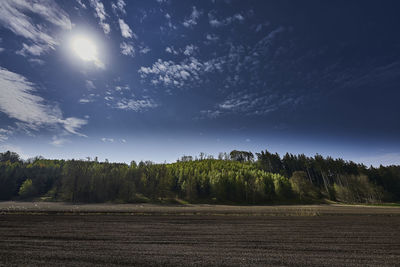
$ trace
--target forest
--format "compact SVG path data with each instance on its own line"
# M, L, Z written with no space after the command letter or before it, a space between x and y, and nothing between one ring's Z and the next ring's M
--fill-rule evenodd
M379 168L319 155L312 157L287 153L282 157L266 150L255 154L251 152L234 150L229 153L219 153L218 158L202 153L197 157L183 156L174 163L157 164L150 161L136 163L134 160L130 164L103 162L89 158L85 160L51 160L37 157L23 161L17 153L8 151L0 154L0 200L30 200L63 201L78 203L109 202L118 203L137 203L141 202L164 203L265 204L325 203L332 201L347 203L375 203L400 201L400 166L380 166Z

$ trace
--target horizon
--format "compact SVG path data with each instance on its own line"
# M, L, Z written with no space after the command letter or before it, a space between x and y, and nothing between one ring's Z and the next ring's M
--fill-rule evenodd
M210 0L206 1L145 0L132 2L120 0L86 0L64 1L41 0L34 5L24 1L0 0L0 151L14 151L25 159L40 156L50 159L81 159L98 157L111 162L152 161L157 163L174 162L184 155L196 156L201 152L217 157L218 153L239 150L258 152L266 150L282 156L286 153L329 156L374 167L400 164L400 107L397 102L400 97L400 38L397 27L400 23L399 1L345 1L329 2L313 1L295 2Z

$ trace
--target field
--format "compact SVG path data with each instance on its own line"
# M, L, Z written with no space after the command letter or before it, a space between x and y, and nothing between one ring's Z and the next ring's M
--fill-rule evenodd
M187 205L183 206L133 205L114 205L110 204L90 205L75 205L59 203L38 203L0 202L0 266L66 265L73 266L102 265L106 266L119 265L162 265L166 266L189 265L219 265L225 266L262 265L285 266L290 265L305 266L396 266L400 261L400 209L396 207L348 206L332 205L298 206L237 206Z

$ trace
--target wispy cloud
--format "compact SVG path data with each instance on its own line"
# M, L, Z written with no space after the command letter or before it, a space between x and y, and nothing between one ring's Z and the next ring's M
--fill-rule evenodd
M61 110L58 107L47 104L43 98L35 94L36 90L35 85L29 81L23 76L13 72L11 72L4 68L0 67L0 111L4 113L9 117L17 120L33 130L37 130L41 127L46 126L52 126L54 127L61 126L68 132L73 134L82 135L77 131L88 122L86 120L73 117L67 118L63 118Z
M141 67L138 72L140 73L142 79L150 78L150 82L154 85L161 84L165 86L182 87L190 83L196 82L199 85L202 81L200 76L207 72L219 71L220 69L219 63L215 64L214 60L203 62L194 57L190 57L185 59L179 63L172 61L164 61L159 59L150 67Z
M183 53L183 54L187 56L191 56L195 54L195 53L198 49L198 47L192 44L191 45L187 45L184 50Z
M125 15L126 14L126 10L125 9L126 3L122 0L118 0L117 3L114 3L114 1L111 5L114 12L120 12Z
M43 24L36 24L31 17L31 14L38 16L49 23L65 30L71 30L72 25L68 15L53 1L48 0L34 1L1 0L0 3L0 22L2 26L10 30L15 34L24 37L33 44L28 45L23 42L23 47L20 51L20 54L25 55L28 53L38 56L59 44L58 40L54 37L50 31L50 27L43 27Z
M302 97L294 96L296 95L280 94L268 94L268 92L249 93L243 92L239 92L230 94L226 99L216 105L214 109L206 110L201 111L200 114L204 117L212 118L216 118L222 115L232 114L251 115L264 115L269 113L275 111L284 106L294 106L298 104L302 101Z
M147 46L142 46L141 48L140 46L139 53L142 54L146 54L152 50Z
M76 0L76 1L79 5L81 7L85 9L87 8L86 5L81 1L83 0Z
M81 98L80 100L79 98L79 103L84 104L93 102L93 100L88 98Z
M7 129L1 128L0 129L0 142L4 142L4 141L8 140L10 134L11 135L13 132L12 131Z
M44 65L45 63L45 61L40 59L34 58L29 58L28 61L34 64L39 65Z
M109 24L104 21L106 21L106 17L108 16L105 10L104 5L100 0L88 0L90 1L90 5L95 9L95 15L99 20L99 24L102 28L105 34L109 34L110 33L111 29Z
M193 57L178 64L172 61L163 61L160 59L151 66L153 67L141 67L139 71L140 74L143 79L147 78L150 74L152 76L151 81L152 84L163 84L167 86L172 85L178 87L182 87L187 81L194 80L199 80L199 75L203 68L203 64Z
M219 40L219 37L217 35L213 34L207 34L206 37L207 40L213 42L215 42Z
M99 97L99 95L96 95L92 93L91 94L85 95L83 95L81 99L80 98L78 102L81 104L84 104L91 103L95 101L96 97Z
M122 42L120 45L121 52L124 56L125 55L129 56L134 57L135 53L135 50L132 44L126 42Z
M96 89L96 87L94 83L92 83L94 82L90 80L86 80L85 85L88 90Z
M200 113L202 117L206 117L209 118L214 119L218 117L222 114L222 112L218 110L203 110L201 111L200 112Z
M197 10L197 9L194 5L192 8L192 12L190 16L184 20L183 25L186 27L192 27L196 25L197 25L199 19L202 13L201 11Z
M71 141L68 140L68 139L57 136L53 136L51 141L50 144L57 147L61 147L65 144Z
M103 137L102 139L101 137L101 141L106 142L113 143L114 141L114 139L112 138L107 138Z
M123 19L119 19L119 24L121 32L121 35L125 38L133 38L131 37L135 36L129 26L129 25L126 24Z
M236 14L232 16L222 19L218 19L216 15L216 11L215 10L208 12L209 24L213 27L219 27L226 26L234 22L243 22L245 19L245 17L239 13Z
M123 98L118 101L114 107L118 109L126 110L139 111L147 110L149 109L156 108L158 105L151 99L145 98L147 99L133 99Z
M22 49L17 51L16 53L23 56L28 56L28 54L35 56L39 56L44 53L47 49L48 48L42 45L35 45L37 44L30 45L30 46L24 43L23 42L23 47Z
M165 50L166 52L171 54L178 55L178 51L175 50L173 46L168 46L170 47L166 47Z

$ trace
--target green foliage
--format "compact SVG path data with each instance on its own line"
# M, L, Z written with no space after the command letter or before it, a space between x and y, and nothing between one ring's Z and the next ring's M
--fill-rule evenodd
M31 179L28 179L24 181L19 190L19 196L23 199L31 198L35 196L37 193L37 191Z
M279 200L287 200L293 197L293 193L290 182L289 181L286 177L278 175L274 180L275 192Z
M94 161L72 160L48 160L38 157L22 162L17 154L10 152L0 153L0 199L7 200L20 196L21 198L40 197L44 199L61 200L75 202L104 202L111 201L121 203L129 202L196 203L230 203L257 204L304 201L311 202L323 198L354 203L365 203L400 200L400 166L372 168L339 159L325 158L319 155L312 157L287 154L281 159L279 155L264 151L257 154L258 160L254 162L251 152L233 150L230 154L220 153L217 160L203 153L198 157L185 156L173 164L155 164L149 161L136 163L132 161L129 165L125 164Z
M382 189L377 186L372 184L365 175L361 175L357 176L350 176L346 177L341 185L337 184L334 185L335 194L338 200L349 203L374 203L381 202L382 196L383 198L383 193Z
M320 196L318 188L312 184L312 183L307 176L307 174L303 171L295 171L290 179L291 186L293 191L297 196L300 200L315 200L319 198L320 198Z
M13 163L17 162L21 162L21 160L18 154L14 152L8 151L7 151L3 153L0 153L0 162L9 162Z
M230 159L235 161L244 162L251 162L254 160L254 156L253 153L245 151L242 151L234 150L230 152Z

